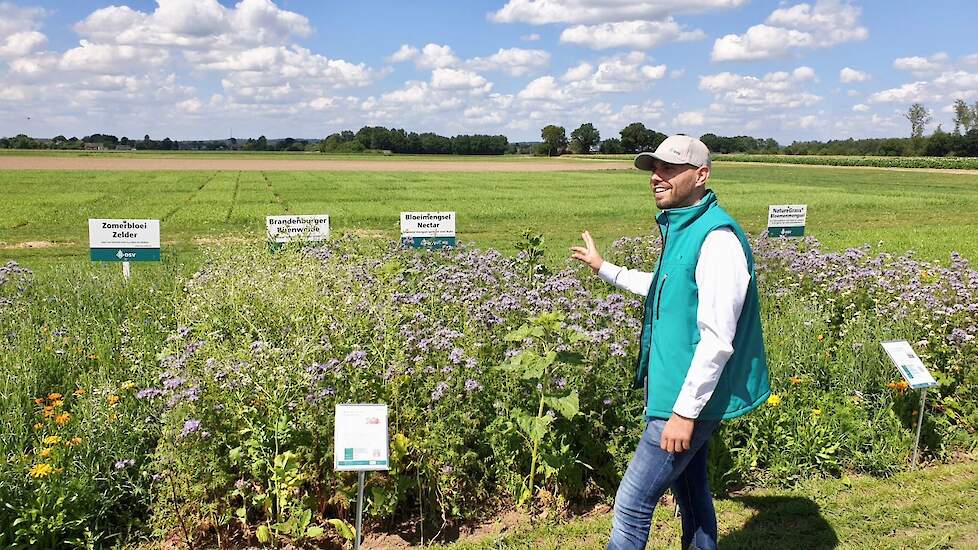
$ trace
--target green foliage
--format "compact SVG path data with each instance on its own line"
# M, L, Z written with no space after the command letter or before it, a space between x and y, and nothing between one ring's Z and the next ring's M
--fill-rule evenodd
M835 166L861 166L887 168L925 168L948 169L967 169L978 170L978 158L954 157L902 157L902 151L894 150L892 156L879 157L857 156L825 156L803 155L724 155L716 159L722 161L762 163L798 164Z
M566 131L563 127L554 125L547 125L541 131L541 138L546 146L547 156L558 156L562 154L567 147L568 143L566 135Z

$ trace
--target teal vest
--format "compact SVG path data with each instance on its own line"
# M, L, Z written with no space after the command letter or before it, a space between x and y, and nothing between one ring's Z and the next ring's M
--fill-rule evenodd
M640 339L640 353L634 380L636 389L646 380L648 390L646 416L656 418L669 418L691 363L700 335L697 322L698 291L694 275L702 244L712 230L728 227L737 235L744 250L751 278L733 342L734 351L726 363L713 394L698 418L711 420L733 418L744 414L764 403L770 394L767 366L762 333L758 292L752 252L746 235L733 218L720 207L715 194L711 190L694 206L664 210L656 217L662 235L663 247L645 303L643 326Z

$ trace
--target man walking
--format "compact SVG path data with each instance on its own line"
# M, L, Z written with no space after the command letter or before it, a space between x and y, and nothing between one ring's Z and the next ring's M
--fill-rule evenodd
M671 487L682 517L682 548L715 549L717 545L717 522L707 475L708 444L720 421L742 415L763 404L770 395L753 258L747 236L732 217L721 208L714 192L705 187L711 173L710 151L700 140L682 135L669 136L653 153L639 153L634 162L638 169L651 171L650 186L659 213L657 220L662 237L662 250L654 273L623 268L604 261L588 232L582 233L585 247L572 247L573 257L589 265L606 282L645 297L645 311L633 387L645 387L647 425L616 494L609 549L645 549L654 508L666 489Z

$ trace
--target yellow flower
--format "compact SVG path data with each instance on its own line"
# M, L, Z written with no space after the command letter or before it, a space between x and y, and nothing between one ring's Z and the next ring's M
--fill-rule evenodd
M44 428L44 423L40 422L38 422L33 426L35 430L40 430Z
M109 395L107 399L107 403L109 406L113 406L117 404L121 398L119 396L112 394L114 395Z
M812 411L812 415L814 416L818 416L821 414L821 410L817 408L813 408Z
M51 406L57 408L63 406L63 401L59 399L60 400L56 400L51 403Z
M60 399L64 396L60 393L52 393L48 395L48 400L53 401L55 401Z
M45 445L54 445L60 442L61 441L61 437L56 435L52 435L46 437L42 440Z
M76 446L81 444L83 440L79 437L74 437L64 443L68 446Z
M53 467L48 464L44 463L33 465L29 471L29 475L34 478L40 478L45 477L49 475L54 472Z
M130 380L128 380L124 382L120 388L121 391L123 391L131 389L135 387L135 383Z
M96 354L92 353L94 354L89 354L87 357L88 359L93 360L97 359L97 354Z
M767 404L771 406L777 406L781 403L782 399L779 395L775 394L772 393L767 400Z
M84 395L85 393L84 389L78 388L73 393L74 396L79 397Z
M824 340L824 336L822 334L818 334L820 335L817 335L817 340L821 342L822 341Z
M60 425L63 425L70 421L71 417L70 413L65 412L65 413L60 414L55 417L55 422Z
M38 453L40 456L45 458L49 457L52 453L52 449L50 448L44 448Z

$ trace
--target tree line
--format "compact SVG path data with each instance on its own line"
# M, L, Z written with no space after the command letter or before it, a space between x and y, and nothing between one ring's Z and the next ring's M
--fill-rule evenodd
M429 132L422 133L408 132L403 129L365 126L356 132L348 130L331 134L319 143L318 148L322 153L357 153L371 150L407 154L484 155L499 155L516 152L505 135L459 135L448 137Z

